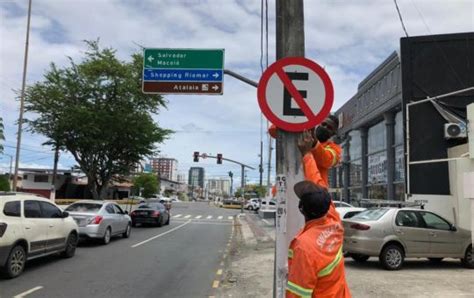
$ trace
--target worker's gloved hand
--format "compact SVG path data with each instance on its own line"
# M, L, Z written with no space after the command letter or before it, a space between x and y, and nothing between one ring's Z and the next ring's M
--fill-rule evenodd
M331 131L325 127L324 127L321 125L319 125L315 130L315 134L314 132L315 137L319 142L323 143L327 141L332 135Z
M298 148L303 156L307 153L310 152L314 145L313 145L315 141L311 133L312 132L305 130L307 131L304 131L300 138L300 139L298 142Z

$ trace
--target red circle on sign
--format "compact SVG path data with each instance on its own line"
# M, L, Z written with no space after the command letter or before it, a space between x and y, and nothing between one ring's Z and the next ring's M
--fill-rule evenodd
M321 123L327 117L331 110L334 98L334 90L331 80L325 70L315 62L303 57L288 57L279 60L274 63L263 73L258 86L257 92L258 102L261 110L268 120L278 127L287 131L298 132L312 128ZM299 123L293 123L282 120L278 116L274 114L269 105L266 95L266 88L271 77L279 72L284 72L283 68L289 65L301 65L306 67L313 71L322 80L325 91L325 98L323 106L317 114L312 113L308 118L308 121ZM283 82L284 86L288 89L289 87Z

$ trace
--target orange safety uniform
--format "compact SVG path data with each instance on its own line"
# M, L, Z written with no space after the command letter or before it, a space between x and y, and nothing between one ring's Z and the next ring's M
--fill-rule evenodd
M333 167L339 163L341 159L341 154L342 150L340 146L336 144L332 141L329 140L323 143L317 142L316 146L311 150L323 180L326 182L326 188L328 183L328 175L329 169ZM273 123L269 128L269 134L274 138L276 138L278 129Z
M288 254L288 279L286 295L287 298L299 297L338 298L346 298L351 296L345 277L344 259L342 250L343 238L343 227L340 218L332 201L328 213L324 216L320 218L308 221L303 228L295 237L291 243ZM305 179L327 188L327 182L322 177L315 161L313 154L307 153L303 158L303 162L305 175Z
M316 146L311 150L322 178L326 183L325 187L327 188L328 181L328 177L329 169L333 167L339 163L341 159L341 154L342 150L340 146L336 144L332 141L329 140L323 143L317 142Z

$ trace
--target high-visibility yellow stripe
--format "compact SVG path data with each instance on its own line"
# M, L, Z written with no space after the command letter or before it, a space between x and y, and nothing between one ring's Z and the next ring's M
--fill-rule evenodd
M330 151L332 153L333 157L332 166L336 165L337 163L337 154L335 150L328 145L329 146L327 146L323 149Z
M290 249L288 251L288 258L292 259L293 257L293 251L294 250Z
M332 262L320 271L318 273L318 277L322 277L330 275L343 258L342 247L342 245L341 245L335 258Z
M313 290L304 288L290 281L288 281L286 289L291 292L302 297L303 298L310 298L312 295Z

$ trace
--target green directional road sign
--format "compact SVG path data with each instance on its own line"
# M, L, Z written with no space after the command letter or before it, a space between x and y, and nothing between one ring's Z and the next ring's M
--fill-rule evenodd
M163 94L223 94L224 54L224 49L144 49L143 90L144 93Z

